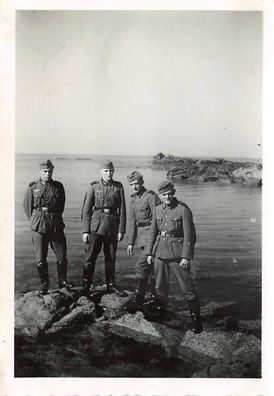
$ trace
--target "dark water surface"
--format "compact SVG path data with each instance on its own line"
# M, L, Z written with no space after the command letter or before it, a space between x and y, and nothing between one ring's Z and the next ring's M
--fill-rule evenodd
M261 312L261 188L240 185L190 184L176 185L176 197L189 205L192 210L197 231L197 243L195 252L194 271L196 285L202 304L209 301L225 302L230 301L239 302L239 319L259 319ZM15 214L15 293L35 289L40 286L34 260L34 254L28 222L22 208L24 192L28 183L40 177L38 163L41 158L51 158L55 166L53 178L62 182L66 191L67 200L64 214L65 228L68 246L68 258L69 262L68 279L81 286L82 273L83 247L81 237L80 213L84 194L90 182L98 179L99 175L98 165L104 157L96 156L69 156L53 155L49 156L29 155L18 155L16 159ZM131 193L125 176L137 168L144 176L145 186L156 191L158 183L165 179L166 172L148 168L150 157L138 157L112 156L115 167L114 179L118 180L124 184L127 204ZM127 236L119 245L117 253L116 278L119 285L129 290L134 290L134 267L138 255L131 257L126 256ZM94 372L95 376L114 376L131 376L129 366L123 368L120 363L101 372L98 367ZM149 374L146 363L138 362L138 376L165 376L163 366L158 363L158 371L154 368ZM49 258L51 288L57 287L55 258L51 251ZM100 284L104 283L103 257L99 255L94 282ZM71 375L71 367L62 373L50 374L50 369L39 372L37 376ZM171 298L180 296L180 289L174 281L171 285ZM177 367L173 372L180 377L187 376L182 367ZM87 376L87 372L78 372L74 376ZM114 348L115 353L121 353L121 348ZM45 353L51 354L54 350L51 349ZM132 365L132 374L137 369ZM128 354L127 347L123 347Z

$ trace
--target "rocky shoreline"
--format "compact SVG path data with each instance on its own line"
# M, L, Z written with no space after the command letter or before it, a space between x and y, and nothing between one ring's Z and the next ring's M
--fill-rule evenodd
M123 365L124 371L120 375L129 377L140 376L164 377L229 378L259 378L261 374L261 320L240 320L232 313L237 311L237 303L232 301L222 303L211 301L202 301L202 315L204 319L204 331L199 334L193 334L190 328L190 319L186 306L171 306L166 317L160 319L152 313L146 312L127 313L123 308L132 294L127 291L125 297L106 293L103 285L94 289L89 296L83 296L80 288L55 290L51 290L43 297L36 291L28 292L18 297L15 303L15 376L22 377L86 376L93 377L116 376L114 365ZM160 367L164 368L161 376Z
M254 162L245 162L233 161L220 158L214 159L197 159L185 157L178 157L171 155L166 155L162 153L158 153L154 157L151 164L152 169L167 170L167 178L176 182L184 181L197 182L224 183L239 183L249 185L262 186L262 164Z

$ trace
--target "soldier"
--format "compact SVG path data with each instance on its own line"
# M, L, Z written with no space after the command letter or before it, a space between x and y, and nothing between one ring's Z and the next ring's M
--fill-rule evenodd
M41 283L40 293L43 295L46 294L49 288L49 281L47 257L49 244L54 252L57 260L57 269L59 288L65 287L70 289L71 285L66 281L67 273L67 259L66 255L67 251L66 240L63 230L65 226L62 217L65 205L65 193L63 185L59 182L52 179L54 167L50 159L40 163L40 177L38 181L34 181L30 183L25 193L23 205L26 214L30 223L32 239L34 245L37 267Z
M190 275L190 262L194 255L194 246L196 242L196 235L195 228L191 211L186 204L177 200L175 196L175 190L173 184L168 181L162 181L158 188L159 194L162 204L156 207L151 226L149 238L146 250L148 264L151 265L154 257L154 267L156 287L156 304L160 312L165 312L168 301L170 270L172 270L179 282L183 294L186 298L189 306L193 325L192 331L199 334L202 330L202 321L200 313L200 304L194 288L194 284Z
M141 309L147 288L149 278L153 272L153 265L149 265L147 262L147 257L144 251L144 249L147 243L147 239L155 206L161 202L158 196L152 191L147 191L144 185L143 176L137 171L133 171L127 178L130 185L134 193L131 196L129 222L129 243L127 248L127 252L130 256L134 254L134 245L136 244L141 250L141 254L136 264L136 288L132 299L126 304L125 309L131 312Z
M105 279L108 293L114 292L120 294L115 285L115 265L117 245L123 238L126 226L126 209L123 185L119 182L113 180L114 168L113 163L108 160L101 164L100 171L101 179L90 184L85 196L82 209L82 219L83 241L86 245L83 273L83 285L84 291L88 293L92 284L92 281L95 268L96 260L103 246L105 261Z

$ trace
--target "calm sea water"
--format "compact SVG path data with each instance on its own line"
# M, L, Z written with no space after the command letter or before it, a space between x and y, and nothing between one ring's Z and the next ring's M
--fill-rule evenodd
M237 185L195 184L176 185L176 197L189 205L193 212L198 238L196 250L196 260L201 278L206 275L218 279L219 274L229 271L260 273L261 259L261 188ZM37 155L20 155L16 157L15 216L15 270L16 289L21 291L37 287L38 280L34 263L34 255L28 223L22 207L23 196L28 183L40 177L38 164L41 158L51 158L55 166L53 178L60 181L64 184L67 198L64 219L66 226L65 230L68 243L69 274L71 279L76 283L81 283L83 251L81 240L81 232L80 215L83 198L89 183L99 178L98 164L106 157L73 155L68 156L54 155L45 156ZM166 176L166 171L154 170L150 169L149 164L151 157L129 156L111 156L115 166L114 179L118 180L124 184L127 203L131 194L126 177L133 169L138 169L144 176L145 186L156 191L157 186ZM127 236L119 246L117 256L117 264L119 267L119 256L124 257L127 244ZM132 275L134 273L135 258L130 261ZM50 253L49 259L54 262L54 256Z

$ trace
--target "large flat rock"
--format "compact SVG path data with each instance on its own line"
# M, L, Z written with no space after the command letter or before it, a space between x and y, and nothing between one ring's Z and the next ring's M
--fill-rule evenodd
M184 333L183 332L168 328L168 327L156 322L150 322L145 319L143 313L138 311L134 314L126 314L119 319L113 322L110 328L110 331L115 334L124 337L131 338L137 341L137 342L148 343L161 346L169 351L176 351L182 339Z
M179 355L183 358L189 358L193 360L205 359L238 358L249 361L257 357L261 350L261 343L258 337L237 332L221 332L215 331L211 332L205 331L197 335L192 333L191 331L187 331L179 347Z

